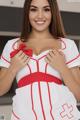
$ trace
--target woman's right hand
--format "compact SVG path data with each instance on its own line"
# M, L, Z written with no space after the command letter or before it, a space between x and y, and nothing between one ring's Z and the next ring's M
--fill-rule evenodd
M21 69L26 66L30 59L30 57L26 55L23 51L20 50L15 56L11 58L11 64L15 69L17 72Z

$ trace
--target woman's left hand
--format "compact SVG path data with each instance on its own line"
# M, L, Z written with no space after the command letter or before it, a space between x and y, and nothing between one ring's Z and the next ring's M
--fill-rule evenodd
M66 60L64 55L62 51L57 50L53 50L49 52L46 57L45 60L49 65L60 72L62 70L66 67Z

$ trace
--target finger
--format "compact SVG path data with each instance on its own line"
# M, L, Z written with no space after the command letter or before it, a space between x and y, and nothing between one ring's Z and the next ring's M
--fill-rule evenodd
M26 59L25 59L24 63L26 64L24 65L27 65L30 59L30 58Z
M26 61L31 58L27 56L24 56L23 61Z
M30 59L31 58L27 58L27 61L26 62L28 63Z
M54 49L53 51L52 49L52 52L54 55L59 54L58 50Z
M59 53L63 56L65 56L63 52L59 50Z
M50 51L49 54L52 58L54 55L53 51Z
M52 62L50 60L46 55L45 61L48 63Z
M46 57L50 62L52 58L52 57L49 52Z
M23 51L21 50L15 55L17 56L21 56L23 53Z
M30 57L24 54L26 53L24 53L20 56L22 59L26 59Z
M47 56L45 59L46 63L49 63L49 59L48 61Z
M29 59L21 60L22 65L25 66L27 65L30 59L31 58L27 58Z

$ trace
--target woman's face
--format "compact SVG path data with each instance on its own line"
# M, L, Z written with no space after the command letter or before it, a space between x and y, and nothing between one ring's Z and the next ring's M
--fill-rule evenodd
M40 32L45 30L48 29L49 26L51 22L51 11L50 6L47 0L32 0L30 7L29 16L29 20L32 27L32 30L40 31Z

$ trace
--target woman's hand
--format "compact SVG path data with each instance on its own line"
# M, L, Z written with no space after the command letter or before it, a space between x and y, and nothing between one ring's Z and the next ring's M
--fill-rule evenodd
M11 65L16 69L14 70L18 71L24 67L26 66L30 59L30 57L26 55L23 51L20 50L14 57L12 57L11 61Z
M45 59L45 60L49 65L50 63L51 68L52 67L60 72L66 67L66 62L64 54L60 51L56 50L53 50L49 52Z

